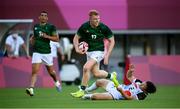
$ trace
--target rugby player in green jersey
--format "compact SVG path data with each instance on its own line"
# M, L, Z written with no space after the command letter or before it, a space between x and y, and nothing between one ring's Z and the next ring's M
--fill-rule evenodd
M100 21L100 16L98 11L94 10L90 10L89 13L89 21L86 22L81 25L74 37L73 42L76 52L80 54L85 54L85 52L80 50L78 47L80 41L86 41L84 42L88 43L88 51L86 52L87 58L87 62L84 64L83 69L83 73L82 82L80 88L81 89L76 92L70 94L74 97L82 97L85 93L86 87L88 86L88 82L90 77L90 73L92 73L95 77L100 78L107 78L111 79L117 74L111 73L111 74L103 70L100 70L99 67L100 62L104 57L104 64L108 65L109 58L112 51L115 43L114 38L113 32L109 29L110 28L101 22ZM108 39L109 43L108 48L106 54L104 52L104 39Z
M53 58L51 54L50 41L59 41L59 38L56 31L56 27L53 25L48 23L48 13L44 11L43 10L40 14L39 19L39 23L34 25L33 31L34 33L32 37L30 39L31 44L33 44L33 48L34 48L33 52L32 61L32 73L31 78L30 87L26 89L26 93L31 96L35 95L34 94L34 88L37 78L37 74L40 69L41 64L44 63L46 66L47 70L49 74L52 78L54 80L54 84L55 84L57 90L59 91L61 90L61 86L56 76L56 73L54 69L53 68Z

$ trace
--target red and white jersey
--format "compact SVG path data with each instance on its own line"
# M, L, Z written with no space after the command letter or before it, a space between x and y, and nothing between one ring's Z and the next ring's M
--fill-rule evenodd
M122 84L117 87L121 87L123 90L124 91L128 92L131 96L134 96L132 97L138 100L138 98L137 94L144 92L140 89L139 85L140 83L135 81L137 80L135 78L132 83L130 85L126 85Z

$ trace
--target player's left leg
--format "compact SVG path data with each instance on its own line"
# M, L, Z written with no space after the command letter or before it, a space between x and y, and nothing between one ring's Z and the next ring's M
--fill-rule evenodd
M32 71L31 78L30 87L28 88L26 88L26 93L31 96L34 96L34 87L37 80L37 75L40 68L41 63L33 63L32 66Z
M89 92L93 91L100 87L104 88L105 90L107 85L110 81L111 80L103 79L97 79L99 80L95 80L97 81L93 83L90 87L86 88L86 91Z
M43 57L43 59L42 59L46 66L46 68L49 74L52 78L54 81L55 86L57 90L57 91L61 91L61 85L58 79L57 78L56 73L53 67L53 58L51 54L44 54Z
M115 79L117 75L116 72L110 73L108 73L108 72L104 70L100 70L99 67L99 63L96 63L93 67L91 71L92 71L93 75L98 78L106 78L111 80Z
M104 93L98 93L90 94L86 94L81 98L85 99L100 100L112 100L113 98L111 94L106 92ZM98 79L98 80L91 85L91 86L86 89L86 91L91 91L95 90L100 87L105 88L103 89L108 90L107 88L108 84L112 81L105 79Z
M113 98L111 94L107 92L103 93L98 93L90 94L86 94L81 98L85 99L98 100L113 100Z
M42 62L41 57L39 53L33 53L32 60L32 72L31 76L30 87L28 88L26 88L26 93L31 96L34 96L34 87L37 80L37 75L40 68Z
M56 73L53 67L53 65L49 66L46 65L47 70L49 74L52 78L54 82L55 86L58 92L59 91L60 92L62 88L61 89L61 85L59 81L56 76Z
M100 70L100 62L104 59L104 55L105 55L103 51L93 51L95 52L91 52L93 53L89 55L92 60L93 58L96 62L96 63L93 67L91 71L95 77L99 78L103 78L112 79L113 77L113 75L104 70ZM104 61L103 62L104 64Z
M93 67L91 71L92 71L93 75L97 78L106 78L108 76L108 72L107 72L104 70L100 70L99 67L99 63L96 63Z

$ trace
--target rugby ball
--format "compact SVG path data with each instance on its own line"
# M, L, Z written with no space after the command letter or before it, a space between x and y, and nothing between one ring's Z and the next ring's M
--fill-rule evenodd
M88 48L88 43L87 43L83 41L79 43L79 49L83 52L87 52Z

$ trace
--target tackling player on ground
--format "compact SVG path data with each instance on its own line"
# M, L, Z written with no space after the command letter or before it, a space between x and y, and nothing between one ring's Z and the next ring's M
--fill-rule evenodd
M91 87L86 88L86 91L90 92L100 87L104 88L106 91L107 92L101 93L86 94L82 97L85 99L100 100L133 100L144 100L147 96L148 94L155 93L156 91L156 87L151 81L147 81L143 82L138 79L136 79L133 75L134 70L134 66L132 65L131 64L126 76L131 83L130 85L119 84L119 83L116 78L111 81L106 79L100 79L98 80L90 86Z

